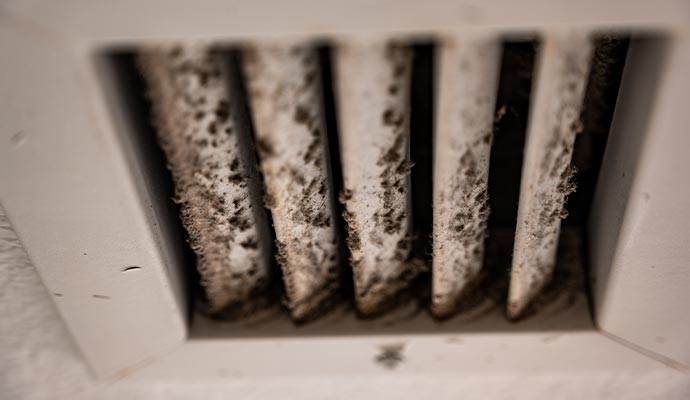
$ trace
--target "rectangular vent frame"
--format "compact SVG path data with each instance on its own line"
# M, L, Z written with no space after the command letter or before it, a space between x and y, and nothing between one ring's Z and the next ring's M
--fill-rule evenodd
M222 375L257 377L388 374L391 370L383 360L392 350L404 360L394 370L403 373L444 374L468 371L500 374L504 370L567 372L596 370L656 371L670 366L687 372L690 361L690 320L682 307L690 302L690 271L684 265L690 254L682 239L690 236L690 188L676 185L690 167L686 153L690 140L681 127L690 126L689 114L681 108L689 99L683 88L690 59L690 35L687 30L688 5L680 1L664 1L664 7L618 1L605 5L593 0L556 8L491 0L477 7L443 1L421 4L412 1L399 6L400 19L389 18L391 4L340 3L327 7L315 0L300 0L300 5L243 1L240 17L230 4L211 1L204 7L180 4L121 2L103 5L76 2L8 5L4 13L9 16L0 25L0 50L4 55L0 89L4 97L0 126L4 141L0 147L0 201L81 351L97 376L104 378L202 378ZM179 234L164 211L154 206L167 191L140 174L139 166L147 164L126 132L132 129L117 100L107 95L117 91L105 60L93 56L101 51L135 44L192 37L242 40L290 35L295 37L336 36L345 32L373 36L390 32L416 37L445 32L461 32L466 29L515 34L544 33L563 29L644 31L662 35L664 39L642 39L632 44L628 57L634 68L626 68L609 147L604 159L590 226L591 281L594 297L594 324L584 295L567 311L510 325L499 312L474 321L459 319L443 325L418 315L389 326L385 321L362 321L336 315L300 328L283 319L229 330L227 325L195 315L192 325L184 287L184 255L166 239ZM170 11L162 16L156 11L162 7Z

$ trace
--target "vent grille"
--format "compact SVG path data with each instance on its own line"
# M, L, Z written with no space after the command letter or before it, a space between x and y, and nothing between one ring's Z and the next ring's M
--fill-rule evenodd
M316 319L338 304L353 304L360 317L378 316L406 304L429 309L437 318L446 318L483 304L506 304L509 319L526 317L558 295L583 289L580 237L608 131L628 40L563 32L528 42L510 42L495 34L445 36L425 45L413 40L344 38L329 42L267 41L229 47L206 43L175 43L139 47L134 58L145 81L152 121L172 175L183 226L196 259L205 312L218 317L246 318L282 299L294 322ZM572 207L565 202L580 177L584 183Z

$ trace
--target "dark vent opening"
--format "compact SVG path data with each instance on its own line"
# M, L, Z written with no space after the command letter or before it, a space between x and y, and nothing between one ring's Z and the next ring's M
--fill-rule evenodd
M328 153L330 169L330 174L335 196L339 196L344 191L340 152L339 137L334 88L332 58L333 51L331 46L327 44L321 44L317 49L318 51L323 92L323 106L328 142ZM341 295L348 308L354 309L354 293L353 274L349 264L350 256L349 249L346 244L347 230L343 218L344 206L336 197L334 201L336 218L334 222L337 226L338 240L338 248L340 256L340 266L343 272L341 282Z
M414 293L422 308L430 302L431 292L432 237L433 225L433 149L434 107L435 45L431 43L420 43L413 46L413 53L410 98L410 159L413 164L411 172L412 214L413 239L412 256L426 265L426 272L421 273L412 287Z
M267 233L270 237L271 280L266 292L257 293L257 298L262 298L257 303L257 314L280 307L280 300L284 295L284 288L281 283L283 274L282 270L276 261L275 234L270 210L266 207L263 181L263 177L258 168L258 153L256 149L251 107L248 97L247 88L245 84L246 80L242 66L242 50L235 48L219 48L215 50L224 57L224 67L232 82L236 82L236 87L229 88L230 92L236 94L239 105L239 117L244 125L248 127L248 136L243 138L246 142L242 144L245 149L253 149L253 151L245 161L258 176L261 182L259 196L263 201L259 204L252 204L258 209L263 210L263 215L266 219L268 227ZM230 320L251 317L244 312L237 313L227 309L224 313L212 316L216 318Z
M491 211L488 220L489 236L486 240L484 262L485 277L482 284L484 292L494 297L496 304L504 304L507 293L508 282L511 266L518 207L524 151L535 62L535 41L507 42L503 43L503 53L496 104L496 117L489 169L489 203Z
M629 38L605 36L596 39L592 65L586 90L581 118L582 124L582 131L577 135L571 164L576 168L575 179L577 183L577 190L569 196L566 206L569 215L563 222L565 226L577 226L582 227L586 225L610 129L616 103L629 42Z

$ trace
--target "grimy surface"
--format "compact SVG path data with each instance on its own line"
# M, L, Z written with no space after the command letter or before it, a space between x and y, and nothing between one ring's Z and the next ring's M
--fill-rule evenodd
M348 234L347 242L351 255L357 309L364 315L375 314L384 310L418 273L418 267L410 260L411 244L411 210L409 144L409 102L412 49L408 46L383 40L360 42L356 39L344 39L337 44L335 51L335 63L340 131L339 129L344 190L340 199L344 203Z
M265 215L261 206L259 179L251 146L249 126L237 99L237 82L226 69L222 59L203 44L186 44L147 47L139 49L138 62L147 84L159 141L166 155L169 168L172 172L177 200L181 205L182 221L187 231L190 244L197 257L198 267L210 314L231 309L246 313L270 282L270 243Z
M321 75L317 50L308 43L276 43L257 43L244 51L244 63L255 126L258 150L266 188L266 203L272 214L278 250L278 260L283 272L288 306L294 320L304 320L315 316L333 300L339 286L341 274L339 262L335 214L335 196L330 178L327 133L325 129Z
M581 129L580 115L592 57L593 44L587 35L580 33L550 33L545 36L540 53L537 70L537 84L531 107L521 185L516 235L507 309L510 318L518 318L530 303L552 277L556 259L556 251L562 218L567 216L564 206L568 195L576 189L572 181L573 169L570 164L576 135Z
M440 74L438 89L439 96L434 146L433 237L432 311L436 316L444 317L456 312L462 297L478 278L482 267L489 209L487 192L490 154L493 135L494 114L501 60L501 44L499 38L493 35L464 35L444 38L439 46Z

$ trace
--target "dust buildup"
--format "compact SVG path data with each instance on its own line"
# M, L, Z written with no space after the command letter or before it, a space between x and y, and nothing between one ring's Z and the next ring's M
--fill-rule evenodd
M552 274L552 278L546 283L542 289L517 317L510 318L514 321L521 321L539 315L551 315L572 307L585 290L584 275L584 252L581 239L582 233L579 228L569 227L562 227L557 245L557 251L556 262Z
M484 248L489 214L488 187L489 163L493 138L494 120L498 120L505 111L502 107L495 113L501 57L501 47L498 38L493 36L448 37L441 50L441 79L439 114L436 142L434 184L434 257L432 311L435 316L444 318L459 310L462 303L478 283L483 268Z
M527 189L531 197L525 199L521 193L521 201L529 202L518 222L518 233L515 245L516 256L514 260L510 295L507 311L512 318L518 317L532 298L541 291L543 287L552 277L555 261L557 243L562 219L568 216L565 207L568 195L575 191L574 170L570 163L572 156L576 134L581 131L580 113L590 62L590 43L582 41L581 47L572 48L561 55L562 59L558 60L557 81L554 92L546 94L554 97L544 115L546 126L546 135L541 142L530 139L536 143L543 144L543 148L533 150L531 162L534 166L523 185L529 185Z
M355 297L358 311L363 316L377 315L395 305L400 294L425 267L423 263L411 258L411 243L409 191L411 164L408 153L409 139L409 92L412 49L399 43L391 42L358 48L359 44L346 44L339 49L341 61L355 65L359 54L370 58L355 68L361 68L370 61L382 80L370 88L360 82L343 82L352 97L346 99L354 110L366 109L367 115L352 115L371 128L365 133L374 137L377 155L362 155L361 163L372 164L363 175L349 175L355 167L344 164L345 189L341 197L344 207L343 217L347 225L348 234L347 243L351 256L350 261L354 274ZM358 132L342 132L345 138L363 133ZM344 147L353 146L351 140L345 140ZM344 151L350 152L357 151L354 146Z
M284 301L295 321L305 321L319 315L331 305L338 291L340 280L340 271L333 214L335 200L329 174L325 125L323 112L319 62L317 51L307 44L264 43L245 49L244 62L256 130L257 145L266 187L266 205L271 211L276 232L278 253L277 260L283 272L286 296Z
M181 217L191 247L196 254L201 286L205 293L207 311L212 314L226 313L229 309L240 314L251 310L266 298L262 295L270 282L267 238L261 210L254 207L257 200L257 179L253 157L241 148L240 131L248 134L230 89L233 83L224 69L223 62L204 45L157 46L141 49L138 54L138 64L148 86L148 96L152 104L154 124L157 129L159 142L164 151L174 181L176 200L181 206Z
M456 172L457 180L444 193L447 198L455 200L445 206L454 206L456 211L451 219L439 224L438 229L444 229L444 243L439 243L437 247L450 246L463 250L453 252L452 266L450 271L444 271L450 279L459 278L470 285L478 278L479 270L474 271L466 266L481 266L483 262L484 250L484 241L487 235L487 221L490 213L488 201L488 162L479 158L472 149L480 143L485 144L485 138L491 139L491 132L484 135L466 148L461 157ZM455 312L458 308L457 301L450 299L454 294L435 293L432 304L432 308L435 315L444 316ZM461 299L461 293L456 299Z

